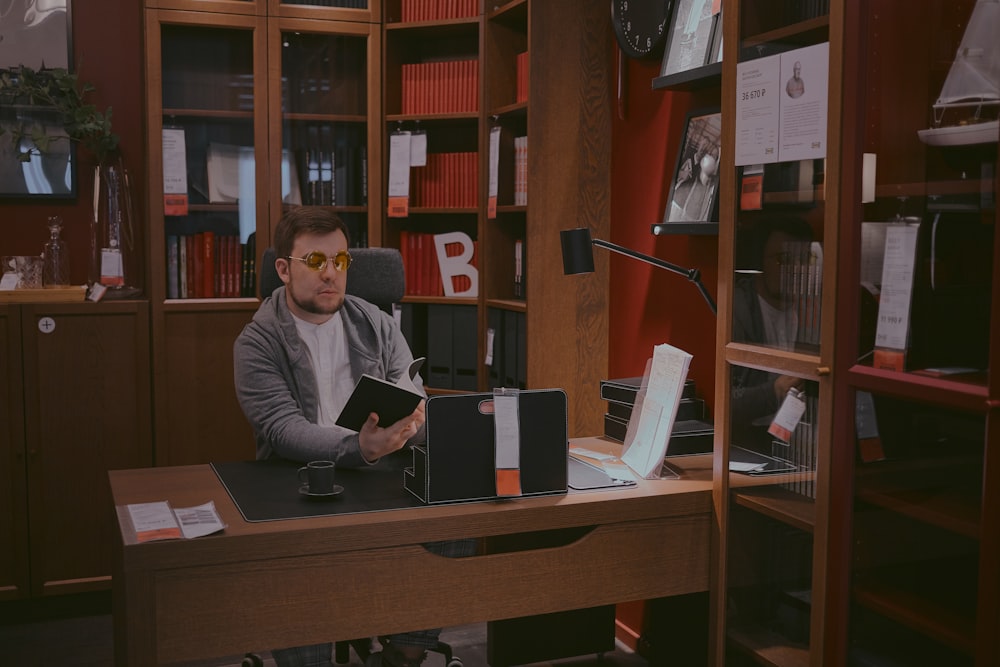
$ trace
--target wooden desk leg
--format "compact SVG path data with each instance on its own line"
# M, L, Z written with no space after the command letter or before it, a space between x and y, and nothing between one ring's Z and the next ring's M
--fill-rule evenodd
M113 612L114 658L116 667L152 667L157 665L156 644L155 599L152 574L144 572L131 572L126 582L122 560L122 549L118 544L114 559L114 572L112 580L113 594Z

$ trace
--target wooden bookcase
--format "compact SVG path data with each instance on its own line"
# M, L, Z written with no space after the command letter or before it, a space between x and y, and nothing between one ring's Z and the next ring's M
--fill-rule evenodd
M607 257L596 255L597 272L589 276L562 276L559 230L587 225L595 237L606 238L609 230L611 35L607 28L607 3L597 0L517 0L475 8L475 13L461 17L403 21L403 0L384 2L384 86L386 151L392 131L426 131L428 152L477 151L478 185L475 207L412 207L407 217L385 217L384 244L399 247L402 239L416 230L436 234L461 230L477 243L479 294L475 297L409 296L404 300L408 315L420 330L441 306L475 309L476 330L452 329L454 345L464 344L474 335L476 388L482 391L499 385L533 388L562 387L569 395L570 435L600 433L602 409L597 389L607 370ZM477 109L437 113L403 112L403 72L410 64L478 60ZM514 201L514 137L527 137L527 204ZM489 200L491 130L499 126L496 215ZM527 53L527 99L518 100L516 70L519 53ZM515 241L523 241L522 283L515 288ZM440 330L414 336L432 343ZM453 390L430 382L430 390Z
M804 219L811 231L823 294L791 292L819 300L821 311L812 336L788 349L735 335L741 296L738 281L720 280L716 408L715 501L720 522L713 569L713 665L994 665L1000 660L995 634L1000 621L1000 543L992 527L1000 514L1000 472L989 454L1000 444L996 418L999 384L993 371L1000 325L1000 239L996 239L997 137L977 145L938 146L922 141L917 132L932 126L932 109L970 21L973 1L855 3L830 0L829 8L804 16L800 10L809 3L726 2L722 74L724 145L737 147L738 64L812 45L829 43L826 158L808 166L813 179L793 186L779 177L766 187L761 210L745 210L739 195L744 169L736 165L734 149L723 153L719 276L731 276L745 267L754 233L776 217ZM799 451L794 471L760 477L729 471L741 447L778 438L753 439L771 422L766 416L748 424L737 387L752 370L803 380L808 410L789 445ZM905 354L899 371L872 361L880 306L871 288L885 287L867 258L884 259L880 232L908 217L918 228ZM877 155L873 194L863 188L865 154ZM960 367L976 370L953 375L927 369Z
M293 204L332 206L348 223L354 246L381 244L381 209L367 203L381 201L381 136L370 121L381 113L379 76L381 49L378 0L360 9L345 6L358 3L336 0L321 6L266 0L151 0L145 4L148 156L149 280L152 311L156 464L167 465L253 458L253 437L233 391L232 343L259 306L255 268L284 209ZM239 257L216 268L240 288L185 292L172 272L172 245L211 231L216 250L239 240ZM184 130L187 210L165 214L163 130Z

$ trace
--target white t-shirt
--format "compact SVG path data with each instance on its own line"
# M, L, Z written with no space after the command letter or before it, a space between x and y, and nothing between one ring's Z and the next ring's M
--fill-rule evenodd
M338 311L327 321L319 325L308 322L293 316L299 335L307 347L318 385L319 401L318 425L332 427L355 387L348 356L342 314Z
M764 330L765 344L781 349L788 350L793 349L797 334L797 316L794 307L783 309L775 308L762 297L758 295Z

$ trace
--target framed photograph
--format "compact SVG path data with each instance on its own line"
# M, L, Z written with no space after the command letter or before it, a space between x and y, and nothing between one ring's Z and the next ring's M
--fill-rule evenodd
M722 61L723 27L723 16L721 10L713 17L712 39L706 60L706 64L718 63Z
M0 11L0 70L23 66L35 70L59 68L71 69L71 35L70 0L22 0L18 2L0 2L0 7L7 6L6 11Z
M708 64L713 53L713 41L717 16L721 16L721 0L679 0L674 3L674 9L669 26L667 41L661 66L660 76L666 76L698 68Z
M681 144L663 220L664 223L718 222L718 200L719 168L721 149L721 112L714 110L692 112L686 119L684 134Z
M17 100L1 99L0 104L0 186L0 197L34 198L39 197L72 198L76 195L75 150L62 126L58 114L52 109L24 104ZM71 38L70 0L23 0L7 4L9 9L0 13L0 74L9 75L23 67L39 72L55 69L71 70ZM44 136L47 141L44 152L31 138ZM27 160L19 159L25 154L31 157Z

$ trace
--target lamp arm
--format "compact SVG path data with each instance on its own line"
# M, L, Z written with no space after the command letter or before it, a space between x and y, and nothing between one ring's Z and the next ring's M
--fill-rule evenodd
M655 257L649 256L613 243L599 239L593 239L591 244L641 261L654 266L665 269L674 273L685 277L690 281L694 283L708 304L713 314L717 313L716 305L700 277L700 271L696 268L685 268L665 261Z

